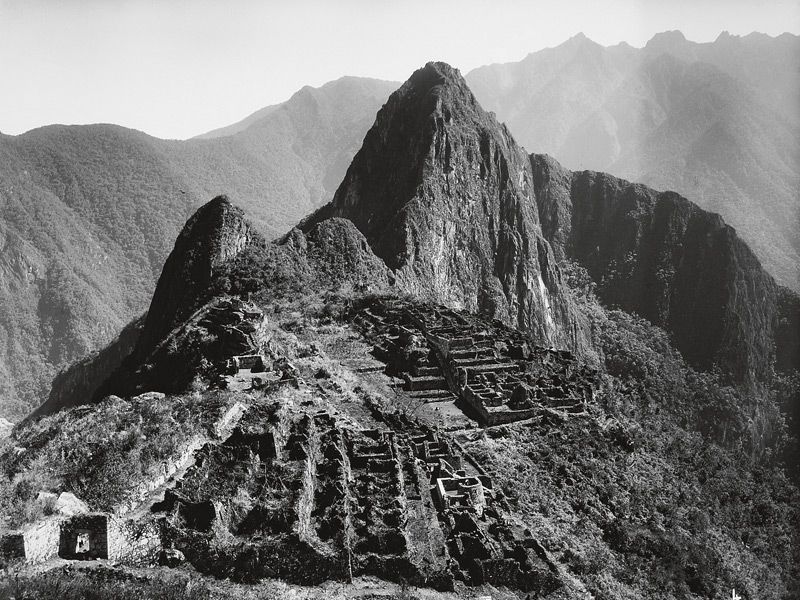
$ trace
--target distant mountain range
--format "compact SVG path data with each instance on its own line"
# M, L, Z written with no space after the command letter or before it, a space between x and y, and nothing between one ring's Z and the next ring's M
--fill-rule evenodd
M774 38L757 32L741 38L724 32L713 43L693 43L676 31L658 34L639 50L624 43L606 48L579 34L560 46L531 54L520 62L480 67L465 77L482 105L495 112L528 151L552 155L569 168L603 171L662 190L675 190L707 210L720 213L748 243L780 284L800 290L800 68L800 37L788 33Z
M305 87L284 103L264 108L236 124L184 141L165 141L113 125L49 126L18 136L0 136L0 338L0 416L17 420L45 398L50 381L57 370L107 343L128 321L145 311L157 277L181 225L198 206L218 193L227 193L267 239L285 232L302 217L332 198L378 109L398 84L369 79L343 78L316 89ZM724 35L712 44L693 44L677 33L659 34L641 51L624 45L604 48L579 35L558 47L537 52L518 63L481 67L465 77L482 105L507 123L511 134L530 152L549 152L570 169L600 169L662 189L675 189L704 208L720 212L740 233L779 282L799 289L800 245L798 230L798 37L787 34L774 39L756 34L742 38Z

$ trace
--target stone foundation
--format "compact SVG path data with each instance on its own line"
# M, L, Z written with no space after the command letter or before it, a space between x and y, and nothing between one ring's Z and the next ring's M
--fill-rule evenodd
M589 402L593 401L597 375L595 371L577 363L570 352L533 346L525 335L496 321L488 322L476 316L441 307L395 300L378 300L355 316L355 322L375 343L373 355L387 363L387 373L404 378L406 390L417 393L416 397L430 401L442 401L443 394L419 394L423 391L447 388L448 396L460 398L469 409L470 416L488 426L533 418L543 406L575 415L585 413Z

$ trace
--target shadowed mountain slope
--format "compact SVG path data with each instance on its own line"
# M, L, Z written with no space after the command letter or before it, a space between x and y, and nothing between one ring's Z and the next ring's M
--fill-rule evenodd
M576 261L585 267L598 286L599 296L609 305L637 313L673 334L674 344L689 362L707 370L717 365L740 381L753 381L767 376L774 356L773 345L778 314L777 287L748 247L718 215L704 211L673 192L657 192L642 185L630 183L602 173L568 171L547 155L530 156L534 171L535 191L544 233L553 244L557 257Z
M188 221L178 237L173 250L167 259L158 282L136 349L136 357L143 358L180 323L185 320L201 303L220 267L226 262L233 259L249 245L263 243L263 239L244 218L242 210L232 206L226 196L219 196L200 208Z

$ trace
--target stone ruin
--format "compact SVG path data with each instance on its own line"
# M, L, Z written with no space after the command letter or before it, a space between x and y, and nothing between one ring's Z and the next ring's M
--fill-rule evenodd
M374 301L355 316L355 322L365 335L374 341L373 355L387 364L386 373L403 378L405 389L424 401L461 400L468 413L485 425L493 425L531 418L544 407L576 415L585 414L588 406L593 400L598 378L596 371L578 363L569 351L536 347L520 332L505 326L497 320L489 322L476 316L442 307L385 299ZM436 390L436 394L420 395L418 390Z
M195 450L192 463L147 513L132 511L129 517L91 512L44 523L21 536L2 538L0 546L5 553L23 554L28 561L45 560L58 556L71 560L110 559L132 564L161 564L173 567L187 561L200 572L248 583L268 577L306 585L367 575L445 590L453 589L458 580L468 585L490 584L543 593L560 586L557 568L531 534L514 521L504 498L475 460L465 454L453 438L407 421L377 429L362 429L327 412L309 412L277 403L254 403L223 439L210 440Z
M328 579L348 580L365 575L450 590L458 579L470 585L493 583L527 591L553 589L559 585L556 571L530 533L511 522L504 498L493 489L491 478L468 464L455 442L421 428L359 429L343 425L331 413L299 414L283 419L263 408L251 410L226 442L202 448L193 467L163 501L153 506L154 516L161 523L163 548L179 553L198 570L213 574L223 573L238 581L255 581L266 576L312 586Z
M105 513L87 513L64 517L53 517L37 523L20 532L8 533L0 538L0 562L23 561L34 563L45 561L57 557L70 560L91 560L100 559L119 560L134 565L147 565L152 563L158 555L161 545L159 530L153 519L128 519Z
M295 366L284 357L276 355L270 351L269 337L265 329L266 317L258 307L235 298L230 298L218 302L209 308L198 323L218 338L216 355L219 359L217 366L218 377L215 382L222 388L236 388L243 387L256 390L271 391L285 384L297 387L299 374Z
M255 390L261 390L266 393L273 391L285 385L289 385L295 388L299 387L299 373L296 367L285 357L269 358L263 353L234 356L227 360L221 370L222 374L218 382L219 387L233 389L242 386Z
M172 567L186 561L200 572L250 583L269 577L307 585L368 575L449 591L459 581L469 585L491 584L544 595L560 586L559 570L530 532L514 519L502 493L494 487L491 477L451 437L406 420L379 419L387 428L361 429L331 413L261 401L230 423L231 434L197 445L183 473L146 514L124 519L117 515L81 514L50 524L40 524L36 534L0 540L2 551L32 556L36 546L46 550L37 561L57 555L74 560L105 558L136 564L159 562ZM539 405L579 413L591 399L591 377L566 353L532 347L519 332L445 309L383 301L366 308L357 317L358 325L375 341L374 352L386 362L386 370L401 377L408 392L428 402L458 400L487 424L526 418ZM296 381L297 371L289 362L250 350L229 360L230 377L271 374L280 381Z
M261 346L264 334L263 327L266 322L266 318L262 311L254 305L245 302L237 298L228 298L220 301L209 307L198 323L212 334L216 336L219 341L218 353L222 356L236 356L247 355Z
M113 513L93 512L80 500L68 491L58 494L40 492L39 499L54 499L57 513L28 525L20 530L0 533L0 568L11 563L40 563L56 557L78 561L99 559L118 560L136 566L154 564L162 550L161 525L158 520L149 516L133 515L135 510L146 503L151 493L192 462L197 451L203 444L203 438L193 438L184 450L163 463L163 471L153 478L142 482L133 490L127 500L116 507ZM213 424L214 435L218 438L225 438L247 409L243 404L236 402L220 414ZM270 440L266 439L255 447L260 452L268 452ZM151 391L136 398L140 400L164 395Z

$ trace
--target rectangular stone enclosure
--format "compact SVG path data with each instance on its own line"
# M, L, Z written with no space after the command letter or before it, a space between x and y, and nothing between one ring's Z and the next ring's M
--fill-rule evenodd
M67 559L78 560L103 559L108 558L108 515L79 515L62 522L59 543L59 557Z

